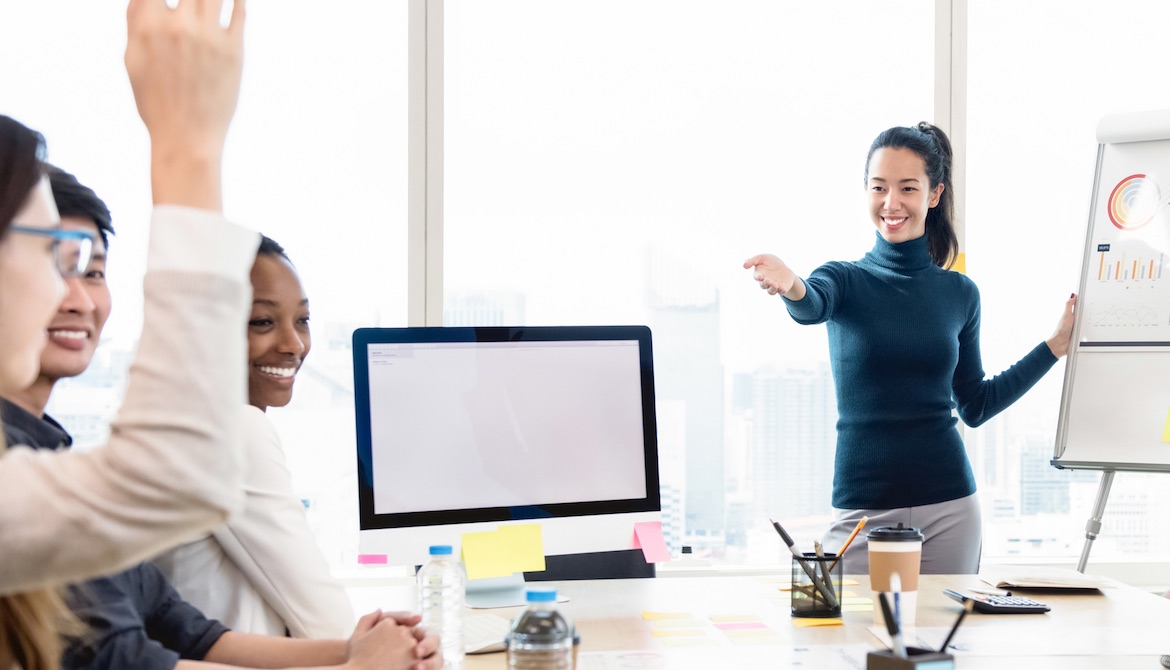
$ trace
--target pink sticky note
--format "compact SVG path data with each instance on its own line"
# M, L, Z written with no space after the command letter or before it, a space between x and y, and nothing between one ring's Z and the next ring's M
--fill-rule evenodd
M357 561L359 565L384 565L388 563L388 556L379 554L359 554L357 557Z
M765 624L756 622L740 622L738 623L718 623L714 624L715 628L726 631L727 630L736 630L759 629L767 628Z
M661 520L651 522L639 522L635 524L635 548L641 548L648 563L670 562L669 550L664 539Z

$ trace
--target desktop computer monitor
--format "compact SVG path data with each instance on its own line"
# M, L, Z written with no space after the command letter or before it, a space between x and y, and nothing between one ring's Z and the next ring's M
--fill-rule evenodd
M495 530L502 525L540 523L546 556L621 551L635 548L634 523L661 519L651 338L649 329L642 326L575 326L571 327L434 327L358 329L353 336L360 518L359 551L395 565L422 565L432 544L452 544L458 557L463 533Z

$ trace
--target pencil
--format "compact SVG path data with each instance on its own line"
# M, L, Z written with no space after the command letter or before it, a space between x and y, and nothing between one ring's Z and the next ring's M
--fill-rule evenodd
M863 516L859 521L841 548L837 553L837 560L830 564L829 570L835 569L837 563L843 556L859 532L866 524L868 520L868 516Z
M770 519L771 523L784 542L799 565L810 579L816 591L821 593L830 608L836 608L838 603L832 592L827 589L823 583L817 576L815 571L809 564L795 547L794 542L791 537L778 522Z

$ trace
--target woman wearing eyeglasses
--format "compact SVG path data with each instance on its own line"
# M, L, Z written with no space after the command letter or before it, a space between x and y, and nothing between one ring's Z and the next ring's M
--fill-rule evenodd
M238 407L246 402L246 389L239 371L245 364L245 341L241 327L249 308L249 273L259 236L222 219L220 199L220 161L223 143L238 95L242 42L243 2L237 0L229 27L220 27L217 14L187 0L172 10L163 0L132 0L128 12L127 68L140 113L151 136L154 211L146 279L144 327L125 400L106 448L88 452L44 452L0 444L0 667L56 668L60 660L58 633L69 618L52 588L78 579L114 572L215 527L242 504ZM88 236L61 228L42 162L41 137L12 119L0 116L0 395L29 385L35 378L49 323L66 289L62 278L85 271L93 241Z

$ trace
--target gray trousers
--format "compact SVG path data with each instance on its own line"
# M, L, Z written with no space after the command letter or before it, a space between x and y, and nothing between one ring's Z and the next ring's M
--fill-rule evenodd
M929 505L883 510L868 509L852 510L834 509L834 520L822 540L826 552L837 552L863 515L869 517L866 525L851 543L843 559L844 574L868 574L868 545L866 537L868 531L883 526L896 527L899 522L908 527L919 528L925 536L921 566L921 574L976 574L979 568L982 542L981 514L977 493L963 498Z

